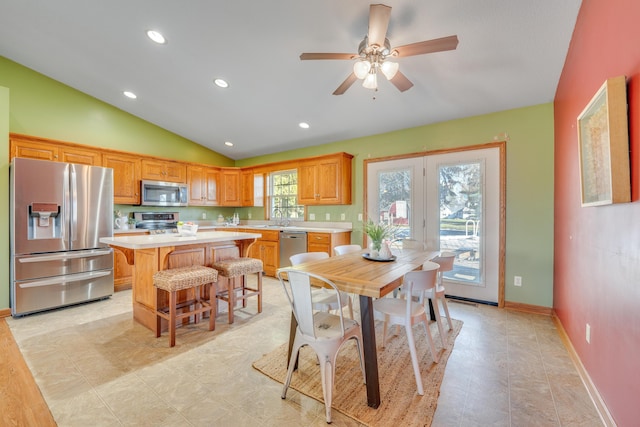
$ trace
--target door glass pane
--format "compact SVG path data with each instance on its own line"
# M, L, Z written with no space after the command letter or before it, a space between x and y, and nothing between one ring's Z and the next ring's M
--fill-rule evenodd
M378 221L395 226L395 233L394 240L406 238L412 236L411 229L411 174L411 169L399 169L383 171L378 173L378 208L379 216Z
M439 166L439 206L440 216L439 227L440 251L456 253L454 269L444 274L445 278L471 285L481 285L481 265L480 261L482 253L480 226L482 222L482 162L471 162Z

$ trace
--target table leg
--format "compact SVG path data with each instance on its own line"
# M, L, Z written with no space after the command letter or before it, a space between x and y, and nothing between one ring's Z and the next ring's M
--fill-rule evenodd
M363 335L363 348L365 363L365 370L368 406L376 408L380 405L380 394L377 357L376 347L374 314L372 298L366 296L360 295L359 299L361 316L361 324Z

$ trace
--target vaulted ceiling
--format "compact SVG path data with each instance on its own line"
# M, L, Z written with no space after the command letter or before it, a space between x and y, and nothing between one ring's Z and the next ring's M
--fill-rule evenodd
M581 0L388 0L384 3L392 8L387 35L392 47L457 34L459 43L456 50L399 58L400 71L415 84L404 93L382 78L375 92L356 83L341 96L331 95L352 71L353 60L299 60L302 52L358 53L358 45L367 33L370 2L337 0L306 1L294 0L185 0L113 0L98 2L76 0L0 0L0 55L5 57L233 159L239 159L471 116L553 101ZM154 44L145 34L149 29L160 31L168 41L163 45ZM222 78L230 84L225 90L212 84L215 78ZM125 89L138 95L134 101L122 95ZM299 122L308 122L309 129L299 128Z

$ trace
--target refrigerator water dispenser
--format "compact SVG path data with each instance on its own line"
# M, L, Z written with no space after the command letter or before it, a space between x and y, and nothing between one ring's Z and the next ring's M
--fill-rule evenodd
M29 218L30 216L28 235L28 240L59 238L61 234L60 211L60 205L49 203L34 203L29 206Z

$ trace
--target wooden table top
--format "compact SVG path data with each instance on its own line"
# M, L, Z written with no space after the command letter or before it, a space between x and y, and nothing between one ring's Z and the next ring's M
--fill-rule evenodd
M403 249L395 251L396 261L383 262L368 260L361 255L367 251L352 253L300 264L290 268L319 275L334 282L340 290L347 292L375 298L379 298L391 292L400 285L403 277L408 272L421 268L422 264L437 255L439 251L426 251L418 249Z

